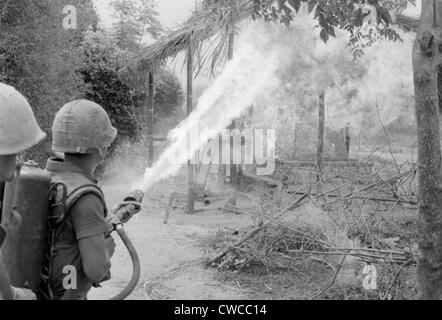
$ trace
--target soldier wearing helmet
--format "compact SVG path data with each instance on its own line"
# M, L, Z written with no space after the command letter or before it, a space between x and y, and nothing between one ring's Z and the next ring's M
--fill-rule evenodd
M56 230L56 238L54 244L55 253L51 262L50 288L53 299L74 300L86 300L88 292L94 284L101 282L108 278L110 267L110 258L114 252L115 244L111 236L106 236L109 232L106 222L107 210L103 194L93 176L95 170L105 157L108 148L117 135L117 131L112 125L107 113L99 104L86 100L77 100L67 104L60 109L55 118L52 129L53 136L52 147L53 151L64 154L64 159L49 159L46 168L51 174L53 182L63 183L67 188L66 215ZM66 270L76 273L66 285Z
M0 219L1 217L1 205L3 198L3 183L6 181L11 181L14 177L17 171L17 156L24 151L34 146L43 139L45 135L38 125L31 108L25 97L18 92L14 87L0 83ZM5 299L9 300L17 297L19 291L10 286L9 279L3 265L0 251L0 299ZM0 249L6 234L7 226L0 224Z

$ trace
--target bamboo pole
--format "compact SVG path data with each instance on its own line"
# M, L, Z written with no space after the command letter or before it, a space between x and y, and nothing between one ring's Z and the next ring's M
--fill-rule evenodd
M151 167L153 166L154 156L154 145L153 130L153 126L154 120L153 122L154 112L154 75L152 71L149 71L149 78L148 83L149 93L149 97L147 115L147 124L148 146L148 151L149 155L148 162L148 166Z
M233 156L234 152L233 147L233 136L231 136L230 139L230 163L229 167L230 177L230 181L231 185L236 186L238 183L238 177L237 173L238 167L237 165L233 163ZM234 29L232 26L232 31L229 35L228 52L228 60L232 60L233 58L234 39L235 39ZM236 128L236 124L233 120L231 124L229 127L230 131Z
M191 45L189 45L187 52L187 117L191 114L193 107L193 54ZM187 164L188 172L188 209L187 214L194 214L195 195L194 194L194 166L191 162L191 159L189 159ZM190 140L188 143L192 143Z
M219 151L220 155L220 163L218 172L219 180L219 181L222 186L225 182L226 180L226 176L227 170L230 174L230 182L235 181L231 179L236 179L236 174L234 174L234 178L232 175L233 171L233 167L232 163L233 159L233 151L231 147L230 154L230 165L222 163L223 155L222 157L223 141L221 134L219 137L220 145ZM234 28L232 26L232 31L229 35L228 52L228 60L234 59L233 58L234 36L234 31L233 33ZM227 128L231 130L235 127L232 124ZM232 145L232 141L230 141L229 145ZM235 169L236 171L236 166Z
M323 164L323 152L324 142L325 120L325 92L326 91L322 90L319 95L319 105L318 103L319 109L319 120L318 133L317 152L316 157L318 170L317 181L320 181L322 176Z

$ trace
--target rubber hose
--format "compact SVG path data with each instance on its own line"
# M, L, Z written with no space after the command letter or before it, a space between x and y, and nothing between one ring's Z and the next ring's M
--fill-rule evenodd
M116 230L121 239L126 247L130 255L132 262L133 267L132 276L129 282L125 288L119 293L109 300L124 300L135 288L139 280L140 276L140 260L136 250L131 241L127 235L123 227L119 225Z

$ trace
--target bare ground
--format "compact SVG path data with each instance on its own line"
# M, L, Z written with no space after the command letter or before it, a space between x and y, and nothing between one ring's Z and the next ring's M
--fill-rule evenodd
M193 215L184 214L183 210L174 210L171 214L168 224L164 224L163 220L169 191L167 185L155 191L157 197L164 198L159 202L150 198L146 198L143 208L138 217L127 224L125 229L137 249L141 262L141 277L137 287L128 298L133 300L156 299L247 299L249 291L240 289L227 281L220 282L216 269L206 268L206 261L208 257L207 240L214 238L219 230L231 230L232 234L237 230L250 225L252 221L250 216L223 212L217 208L223 206L222 202L212 204L209 210L200 211ZM117 244L115 254L112 259L112 279L102 284L102 288L93 289L89 295L89 299L108 299L122 290L130 278L132 269L130 258L124 246L118 236L114 234ZM109 203L110 207L125 195L125 187L117 184L106 184L103 188Z
M160 183L144 200L142 211L126 225L126 231L136 247L141 260L141 277L137 287L128 298L133 300L182 299L313 299L320 293L321 299L378 299L386 287L395 290L394 296L404 299L414 298L416 289L415 268L406 268L397 280L393 278L400 266L379 265L379 291L371 293L362 290L362 265L347 260L334 280L339 261L328 262L314 257L307 257L297 260L295 266L289 270L273 269L266 265L249 263L237 267L235 254L225 267L216 266L208 267L207 261L244 236L256 222L256 215L253 211L254 205L245 198L238 198L237 206L248 209L246 213L236 214L222 211L228 197L223 197L207 206L197 201L197 212L193 215L185 214L183 206L187 200L183 197L171 213L168 224L164 224L164 218L168 205L169 196L175 191L185 195L186 185L186 173L182 171L179 176ZM123 289L130 279L132 267L129 255L116 234L117 247L112 262L112 279L104 284L102 288L92 290L89 299L109 299ZM414 210L389 211L381 206L374 211L382 223L393 222L393 234L385 237L401 236L407 229L414 229L413 225L403 228L410 221L414 221ZM125 172L106 178L103 188L110 208L122 199L132 188L120 182L137 178ZM296 210L298 214L308 216L315 207L304 206Z

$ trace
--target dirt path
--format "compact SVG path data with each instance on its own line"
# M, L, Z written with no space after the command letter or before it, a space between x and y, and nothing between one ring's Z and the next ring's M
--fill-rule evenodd
M219 230L240 228L251 224L251 217L246 215L236 215L232 213L224 213L216 207L222 207L222 203L212 205L213 209L199 212L192 216L185 215L181 209L172 212L168 225L163 224L164 205L160 208L151 201L146 200L144 206L137 219L130 221L126 227L126 231L136 247L141 260L141 278L135 291L127 298L133 300L156 299L247 299L246 293L228 284L222 284L214 278L216 270L204 267L204 261L207 257L207 241ZM117 245L116 252L112 259L112 279L104 284L102 288L92 290L89 299L108 299L119 292L126 285L130 278L132 268L130 258L121 240L116 239ZM123 186L103 186L110 207L127 192ZM167 196L165 191L163 201L166 202Z

